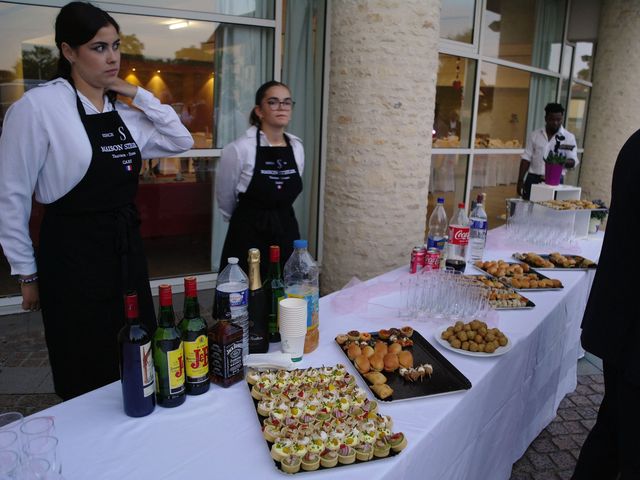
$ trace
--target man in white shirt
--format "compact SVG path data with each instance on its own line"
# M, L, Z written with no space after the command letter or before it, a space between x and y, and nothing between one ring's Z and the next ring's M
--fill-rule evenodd
M564 117L564 108L559 103L548 103L545 108L545 127L533 131L528 137L525 150L521 159L517 185L517 194L526 200L530 198L531 185L544 182L545 164L544 160L550 152L554 151L557 143L559 153L567 157L565 168L574 169L578 164L576 139L574 135L565 129L562 125Z

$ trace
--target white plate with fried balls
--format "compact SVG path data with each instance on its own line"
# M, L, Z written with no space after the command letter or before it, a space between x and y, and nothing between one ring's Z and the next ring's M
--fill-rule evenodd
M502 355L506 353L511 349L513 345L511 341L507 338L507 345L499 347L492 353L479 352L475 352L458 348L453 347L447 340L441 338L440 332L434 335L435 340L442 346L448 350L457 353L464 355L476 357L493 357Z

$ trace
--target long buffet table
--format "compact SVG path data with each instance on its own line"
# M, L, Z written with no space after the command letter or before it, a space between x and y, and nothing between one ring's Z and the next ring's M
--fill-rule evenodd
M395 430L404 432L410 444L400 455L387 459L311 473L302 473L305 477L340 478L351 475L369 479L398 478L445 479L508 479L513 464L554 416L560 400L576 387L576 367L579 354L579 326L594 272L566 271L552 273L564 283L564 290L526 294L537 306L531 310L498 312L494 320L515 345L507 354L491 358L475 358L451 352L432 342L472 383L472 388L464 392L388 404L381 402L380 411L393 417ZM138 419L129 418L123 413L120 386L117 382L39 413L54 416L65 479L179 479L194 476L201 478L284 478L275 467L263 438L247 384L239 383L226 390L213 384L208 393L197 397L189 397L183 406L172 409L157 408L150 416ZM393 287L409 275L405 266L348 289L323 297L320 301L321 344L316 351L304 357L299 367L344 363L353 373L357 372L332 340L336 335L352 329L371 331L409 323L397 316L398 308L387 308L400 303L400 291ZM502 228L490 232L484 259L509 259L514 250ZM572 250L597 261L601 245L601 234L579 242ZM410 324L430 341L441 327L434 321Z

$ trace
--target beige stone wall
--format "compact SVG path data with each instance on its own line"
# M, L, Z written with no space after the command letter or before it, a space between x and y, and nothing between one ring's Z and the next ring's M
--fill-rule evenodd
M339 289L354 276L363 280L408 262L411 247L422 242L424 233L437 69L440 4L438 0L391 1L387 0L336 0L331 2L330 76L324 212L322 292L326 293Z
M612 173L618 152L628 137L640 127L640 50L639 46L640 18L640 2L636 0L605 0L601 12L598 43L594 68L593 85L585 141L585 149L579 185L583 188L583 197L592 199L599 198L609 204Z

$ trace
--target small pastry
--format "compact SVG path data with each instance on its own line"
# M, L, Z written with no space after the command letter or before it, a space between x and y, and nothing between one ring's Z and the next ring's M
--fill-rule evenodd
M388 352L388 346L385 342L377 341L374 346L374 350L376 354L386 355Z
M388 372L392 372L398 369L399 367L398 355L393 353L389 353L385 355L383 359L384 363L384 371Z
M370 372L364 375L365 379L370 383L374 385L376 385L383 384L387 382L387 379L384 374L374 371L375 372Z
M361 351L360 347L356 344L352 344L348 346L347 354L348 358L353 361L357 356L361 355Z
M342 444L337 452L338 458L338 462L342 464L351 464L355 462L356 456L355 450L351 447L347 445Z
M388 353L391 353L400 354L398 353L402 351L402 346L398 343L392 343L388 348Z
M258 402L257 406L257 410L258 414L264 417L270 416L269 415L269 414L274 407L274 402L270 400L263 400Z
M361 353L369 358L375 353L374 348L369 345L366 346L362 348L361 349Z
M389 397L393 394L393 389L386 384L380 384L378 385L373 385L372 384L371 389L379 398L383 400Z
M303 456L301 460L301 464L302 470L309 471L313 471L318 469L320 465L320 456L316 453L308 452Z
M407 445L407 440L403 433L399 432L392 435L388 438L388 442L390 445L392 450L397 453L404 449Z
M374 444L373 451L373 455L378 458L383 458L388 456L390 451L390 445L383 439L378 439Z
M320 455L320 463L324 468L328 468L335 467L338 461L338 457L337 452L333 450L325 449Z
M407 337L411 337L413 334L413 328L409 326L405 326L400 329L401 333Z
M375 371L380 372L384 367L384 355L377 353L376 353L369 358L371 369Z
M246 377L247 382L251 385L253 386L254 385L258 382L261 375L260 371L250 369Z
M390 331L385 329L381 329L380 331L379 329L378 335L381 340L386 340L390 337L391 333Z
M401 351L398 355L398 361L400 365L401 366L405 368L412 368L413 366L413 356L411 352L407 351Z
M273 459L277 461L281 461L292 453L291 446L292 442L289 438L284 440L278 441L272 445L271 451L271 455Z
M254 384L251 390L251 395L254 399L259 401L262 400L262 394L260 390L260 388L258 384Z
M356 459L360 461L368 461L372 459L373 455L373 449L372 444L368 443L363 443L354 447L356 454Z
M367 342L371 340L371 334L367 332L360 332L360 336L359 337L360 341L362 341Z
M354 362L354 364L356 368L361 374L365 374L369 372L371 368L369 358L365 355L363 354L358 355L360 356L355 357Z
M299 472L301 467L301 458L293 455L289 455L281 460L281 468L285 473L289 473L291 474Z
M354 341L358 341L360 338L360 332L356 330L352 330L347 333L348 339Z
M344 334L339 334L341 335L336 336L335 340L341 346L345 344L349 339L348 335Z
M280 428L277 427L273 425L265 425L263 431L263 436L267 442L268 442L272 443L276 441L280 433Z

